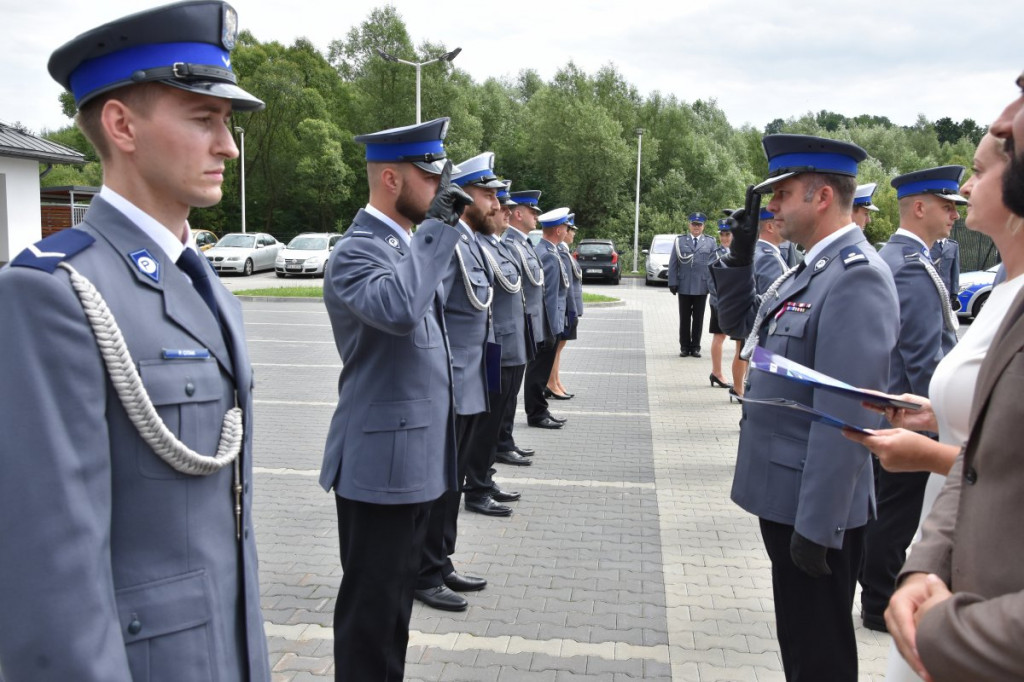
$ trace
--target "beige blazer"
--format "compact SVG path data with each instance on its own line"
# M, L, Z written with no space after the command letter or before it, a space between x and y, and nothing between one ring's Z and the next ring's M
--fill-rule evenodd
M924 524L922 540L913 546L900 577L916 571L939 574L955 595L929 612L920 625L916 642L921 659L936 682L947 680L1000 681L1024 678L1024 515L1024 384L1024 291L1015 298L981 368L972 408L970 436Z

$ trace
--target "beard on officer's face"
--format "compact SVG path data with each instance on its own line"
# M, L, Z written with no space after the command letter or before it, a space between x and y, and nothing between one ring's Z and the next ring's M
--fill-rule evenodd
M408 184L403 184L395 201L395 210L402 216L418 225L425 220L427 210L429 209L429 201L424 201L424 197L419 197L412 190Z
M1003 202L1012 212L1019 216L1024 217L1024 155L1011 153L1010 159L1003 176Z

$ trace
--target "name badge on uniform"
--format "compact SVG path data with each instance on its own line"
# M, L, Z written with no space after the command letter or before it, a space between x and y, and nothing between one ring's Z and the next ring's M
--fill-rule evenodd
M210 357L210 353L208 349L202 348L197 349L162 349L162 355L163 359L180 360L206 359Z
M160 280L160 266L159 261L155 258L145 249L128 254L135 264L137 269L157 284Z

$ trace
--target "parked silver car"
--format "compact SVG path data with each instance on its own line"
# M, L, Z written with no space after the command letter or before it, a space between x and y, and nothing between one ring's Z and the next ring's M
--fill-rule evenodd
M645 266L646 272L645 285L651 286L657 283L667 284L669 263L672 256L673 246L677 235L669 234L660 234L653 237L650 249L644 249L643 252L646 256Z
M265 233L231 233L223 236L214 247L203 253L217 272L237 272L247 276L257 271L273 269L277 253L284 246L272 236Z
M275 261L274 268L277 276L282 278L288 275L306 275L323 277L325 273L325 268L330 252L342 235L337 233L333 234L323 233L303 233L293 238L284 248L279 251Z

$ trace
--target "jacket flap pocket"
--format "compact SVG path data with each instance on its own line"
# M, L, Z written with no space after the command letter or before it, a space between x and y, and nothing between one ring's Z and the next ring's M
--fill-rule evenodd
M210 619L209 602L206 589L205 571L200 570L190 573L118 590L115 595L124 640L127 644L185 630L207 623Z
M166 405L219 400L223 394L224 387L217 361L211 358L200 360L149 360L139 362L139 372L146 390L154 405Z
M774 320L774 329L770 329L769 333L773 335L795 337L803 337L808 320L808 313L792 312L787 312L781 316L778 320Z
M798 440L778 434L774 434L771 439L771 450L770 461L774 464L797 470L803 470L807 446L806 441Z
M426 399L415 400L371 403L363 428L363 432L395 431L427 427L431 422L431 399Z

